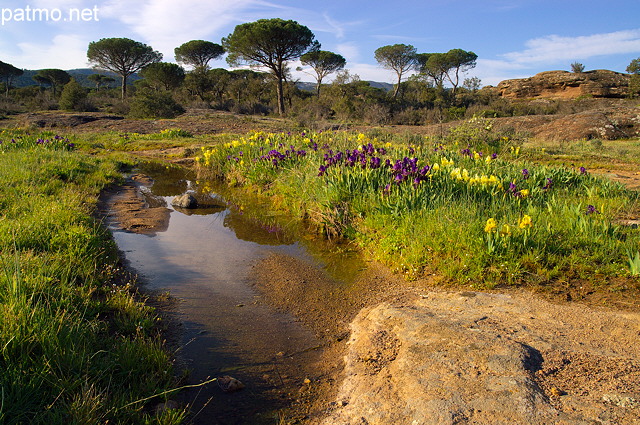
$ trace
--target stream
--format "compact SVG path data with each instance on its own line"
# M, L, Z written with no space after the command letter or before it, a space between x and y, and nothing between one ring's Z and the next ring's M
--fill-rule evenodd
M264 210L264 221L245 214L243 206L189 210L171 208L172 198L192 188L228 202L211 183L198 182L183 169L148 162L138 171L154 178L154 183L146 197L149 204L165 202L171 211L168 229L150 234L139 234L120 230L114 223L110 225L115 241L148 290L158 293L169 292L177 301L171 314L180 325L178 357L178 366L189 370L187 384L198 384L212 378L228 375L240 380L246 386L241 391L225 393L215 382L182 392L178 401L191 407L193 424L247 424L278 423L284 409L301 402L299 398L312 365L320 359L322 343L292 315L277 310L263 301L252 284L251 272L260 260L273 253L295 257L321 268L341 281L348 281L359 272L349 265L349 254L334 255L321 244L310 248L311 240L302 241L285 227L293 221L269 213L261 205L253 209Z

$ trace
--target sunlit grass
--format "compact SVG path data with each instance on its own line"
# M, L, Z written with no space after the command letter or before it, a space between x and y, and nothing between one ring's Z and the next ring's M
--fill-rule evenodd
M362 134L337 132L290 134L257 133L202 150L197 159L201 172L218 176L231 184L252 188L271 198L276 207L290 211L328 237L342 236L355 241L374 258L384 262L411 278L433 271L450 281L478 286L493 286L504 283L551 282L557 279L588 279L597 275L604 286L609 278L631 276L627 252L640 249L640 235L637 229L618 224L618 218L637 214L640 208L637 193L626 190L621 185L595 176L581 163L565 166L535 165L530 151L506 137L490 138L487 128L477 126L465 132L465 143L450 137L445 141L413 138L411 144L399 143L391 138L382 140ZM495 221L495 227L486 230L487 220Z
M116 162L89 157L74 151L73 142L50 133L31 134L19 131L5 131L0 134L0 274L0 423L14 424L89 423L172 423L140 414L144 404L131 403L167 389L173 384L171 360L158 339L153 310L134 299L132 287L110 284L118 269L116 249L105 229L91 215L101 188L121 177Z

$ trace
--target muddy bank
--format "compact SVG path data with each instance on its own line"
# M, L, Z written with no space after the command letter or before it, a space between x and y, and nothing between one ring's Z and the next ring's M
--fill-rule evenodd
M153 179L143 174L132 174L122 185L114 187L103 193L101 210L104 216L115 221L122 230L139 233L150 233L167 230L170 217L170 211L166 206L165 201L161 198L153 196L147 189L153 185Z

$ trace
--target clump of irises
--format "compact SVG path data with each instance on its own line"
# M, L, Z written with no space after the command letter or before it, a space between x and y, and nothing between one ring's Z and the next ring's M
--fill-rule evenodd
M28 133L24 133L24 134L16 136L6 141L0 139L0 151L5 151L9 149L38 148L42 148L50 150L72 150L75 148L75 144L71 142L68 138L58 135L52 137L40 135L32 135Z

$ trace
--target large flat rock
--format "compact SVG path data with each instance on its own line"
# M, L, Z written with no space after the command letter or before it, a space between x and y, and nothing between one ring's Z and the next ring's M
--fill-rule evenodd
M333 409L322 424L492 424L640 424L640 347L637 341L640 331L640 315L592 309L578 305L557 305L526 295L514 296L471 292L451 293L433 293L402 307L383 304L362 311L352 323L352 333L345 359L345 377Z

